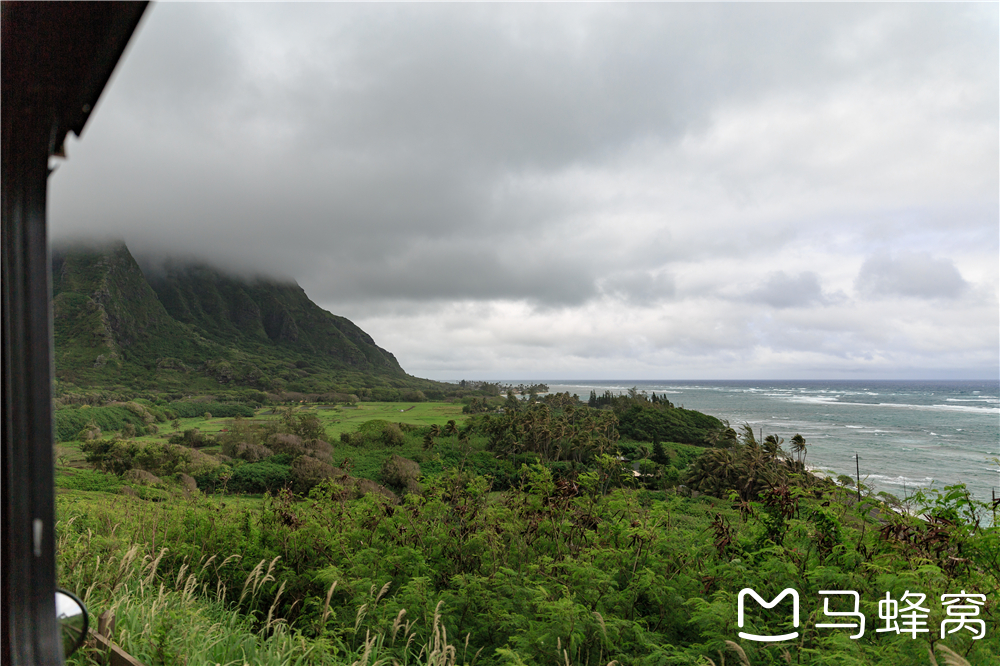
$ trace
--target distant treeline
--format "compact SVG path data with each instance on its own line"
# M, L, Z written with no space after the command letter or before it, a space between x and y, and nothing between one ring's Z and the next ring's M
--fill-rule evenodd
M479 391L488 395L497 396L512 393L519 395L528 395L546 393L550 390L546 384L541 383L535 384L520 384L516 385L485 381L470 381L462 379L459 383L460 388Z
M617 395L608 390L602 395L598 396L596 391L592 390L587 405L593 408L610 407L617 405L621 405L627 402L630 404L636 401L647 401L651 403L671 407L675 406L667 399L665 392L662 396L658 396L655 392L648 396L644 391L640 392L634 387L628 391L628 395Z
M240 388L212 391L208 394L193 396L187 392L165 391L138 391L102 390L78 392L63 392L57 395L54 404L59 408L87 405L93 407L133 400L161 406L177 401L235 403L241 403L257 408L267 405L304 402L333 403L355 403L361 401L392 402L423 402L429 400L442 400L460 395L464 392L429 389L423 390L405 387L343 387L336 390L315 392L287 391L274 392Z

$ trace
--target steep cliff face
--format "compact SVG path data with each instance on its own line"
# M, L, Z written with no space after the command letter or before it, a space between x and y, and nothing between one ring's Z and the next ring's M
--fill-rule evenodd
M151 277L149 283L167 312L176 320L192 326L209 339L225 344L239 341L241 345L260 350L271 348L301 354L305 361L325 367L345 366L357 370L379 374L405 374L392 354L376 345L370 336L346 319L329 313L313 303L298 284L261 280L245 280L226 275L205 265L176 265L166 266L162 273Z
M181 357L196 364L206 351L204 343L195 332L175 321L165 310L124 244L115 244L102 248L80 248L53 254L52 264L53 308L57 375L79 381L97 380L112 371L122 371L127 364L142 366L157 357Z
M207 266L176 263L147 278L123 243L94 248L71 248L53 253L53 297L57 378L80 386L115 383L167 383L179 387L205 381L248 386L268 390L280 389L318 391L338 386L393 385L403 386L424 381L407 376L391 353L377 346L370 336L345 318L331 314L313 303L297 283L239 279Z

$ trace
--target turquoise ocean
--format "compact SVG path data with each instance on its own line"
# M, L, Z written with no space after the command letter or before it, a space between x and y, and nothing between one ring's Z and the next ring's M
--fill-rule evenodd
M648 393L666 394L672 403L722 418L738 429L744 422L765 436L772 433L789 441L797 432L806 438L808 449L806 465L835 476L845 474L855 477L856 455L863 483L903 498L918 489L964 483L978 500L989 501L994 491L1000 497L1000 468L994 459L1000 457L1000 381L591 381L545 380L551 392L569 392L586 401L591 391L622 393L633 387Z

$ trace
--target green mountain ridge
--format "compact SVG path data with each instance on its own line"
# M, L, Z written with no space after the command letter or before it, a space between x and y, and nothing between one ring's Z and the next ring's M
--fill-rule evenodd
M100 247L77 246L53 251L52 270L56 378L59 384L81 387L126 387L202 391L227 386L271 391L328 392L385 388L441 390L441 384L407 375L394 356L349 320L321 309L295 282L237 278L205 264L171 262L160 271L145 274L123 242Z

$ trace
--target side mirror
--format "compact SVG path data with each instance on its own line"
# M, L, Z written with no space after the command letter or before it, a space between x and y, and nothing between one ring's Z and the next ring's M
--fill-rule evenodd
M89 624L87 611L82 601L68 591L58 589L55 593L56 616L61 632L64 658L68 657L76 651L85 640Z

